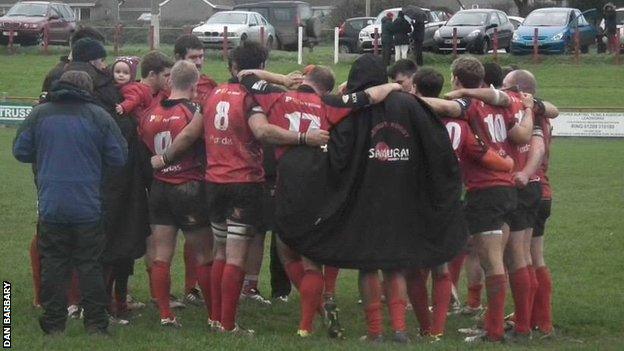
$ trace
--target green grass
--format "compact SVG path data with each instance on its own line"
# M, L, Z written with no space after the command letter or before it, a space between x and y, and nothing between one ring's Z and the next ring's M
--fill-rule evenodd
M551 177L555 192L552 218L548 225L546 256L554 278L554 316L558 337L552 341L534 341L530 348L536 350L621 350L624 344L622 276L624 239L621 234L624 221L622 216L624 180L624 140L598 139L557 138L553 144ZM297 293L293 293L290 304L263 308L244 303L241 308L240 319L243 325L256 329L258 337L253 340L240 340L208 333L205 312L197 308L190 308L179 313L184 326L181 330L163 330L158 325L158 313L150 305L127 327L113 327L114 337L109 339L86 337L80 321L69 321L65 337L45 338L35 322L40 312L31 307L32 293L28 248L36 221L36 195L29 166L16 162L11 155L11 144L15 131L11 128L0 128L0 223L0 278L13 283L13 345L16 350L49 350L109 350L113 349L144 350L229 349L253 350L336 349L354 350L379 349L360 344L356 339L365 332L363 313L357 303L356 274L352 271L342 271L339 279L337 297L341 310L341 318L349 338L343 342L330 342L321 331L308 340L300 340L294 337L299 314ZM608 58L589 56L594 64L578 67L569 63L556 64L550 56L542 66L527 66L528 58L518 58L522 65L535 70L542 86L542 95L562 106L624 106L623 102L616 97L617 75L622 76L622 68L612 66ZM44 73L56 62L61 51L49 56L40 56L30 52L8 57L0 50L0 92L7 91L14 95L36 96ZM435 345L415 346L433 350L466 349L455 329L472 324L467 318L450 316L444 341ZM147 279L142 262L137 261L131 285L133 295L143 301L148 300ZM283 73L298 68L292 61L292 55L279 52L270 62L270 68ZM217 54L210 54L206 70L221 82L227 78L227 73ZM179 252L173 265L173 292L180 296L183 285L183 265ZM448 76L449 56L427 57ZM307 58L316 63L327 63L329 51L318 50ZM264 263L261 279L261 289L268 295L268 262ZM415 334L418 326L412 314L408 313L409 332ZM348 67L341 64L336 70L339 77L344 79ZM517 346L484 346L488 349L523 349ZM139 48L130 48L125 53L140 54L145 51Z
M613 56L605 55L589 54L582 56L582 65L576 65L571 56L545 56L539 65L533 64L530 56L522 56L500 55L501 64L505 65L513 63L534 72L538 79L540 96L563 108L586 107L609 107L624 108L624 102L617 93L621 87L621 79L624 75L624 65L615 66ZM41 48L18 48L17 53L9 56L3 46L0 50L0 66L2 70L0 77L0 93L7 92L9 96L37 97L40 92L40 82L50 68L58 62L58 57L66 52L67 48L61 47L52 47L49 55L40 55ZM280 73L285 73L302 68L296 64L296 53L273 51L267 68ZM230 77L219 51L211 51L207 56L204 71L221 83ZM449 89L451 55L436 55L425 53L425 62L442 72L447 81L445 89ZM305 50L304 63L333 65L333 50L328 47L318 47L311 53ZM347 54L341 58L342 62L334 67L339 83L346 80L350 64L356 56ZM144 55L147 51L145 47L130 46L122 49L123 55ZM171 46L165 46L161 49L166 53L172 53ZM483 60L491 60L491 56L486 56ZM112 47L108 49L112 57Z

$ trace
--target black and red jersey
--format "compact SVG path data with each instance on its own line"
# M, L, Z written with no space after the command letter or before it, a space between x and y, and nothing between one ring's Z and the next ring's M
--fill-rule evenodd
M370 101L367 93L363 92L341 95L328 95L320 96L309 86L303 85L294 91L287 91L280 87L268 83L255 76L246 76L241 82L248 90L267 115L269 122L284 129L296 132L306 132L312 129L329 130L345 118L355 109L369 105ZM279 159L287 149L287 146L276 147L276 158Z
M541 118L540 122L543 134L545 153L543 157L542 162L536 173L542 185L542 199L552 199L552 189L550 185L548 174L550 152L550 148L552 139L552 127L548 118Z
M191 121L193 117L199 110L198 106L186 99L181 99L177 100L165 100L153 108L146 117L140 121L139 132L141 139L153 154L161 155L170 145L175 138ZM204 161L203 145L197 143L188 151L187 151L179 161L163 169L154 171L154 178L166 183L177 185L192 181L203 180L204 168Z
M217 86L205 102L203 107L204 129L204 137L207 155L206 180L215 183L258 183L264 181L263 155L262 146L255 138L248 124L248 118L253 110L257 105L245 88L233 78L230 82Z
M442 118L443 121L447 129L451 143L453 148L463 170L463 164L469 160L480 160L487 150L487 148L478 138L471 129L469 124L465 121L460 119Z

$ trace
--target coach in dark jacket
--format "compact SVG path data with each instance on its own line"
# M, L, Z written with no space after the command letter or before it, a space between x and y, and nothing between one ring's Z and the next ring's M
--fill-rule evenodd
M412 20L412 30L411 34L412 48L412 53L414 60L418 66L422 66L424 62L422 53L425 33L425 28L426 14L422 11L418 11L414 14L414 18Z
M390 64L392 54L392 50L394 46L393 37L393 12L389 12L381 19L381 37L382 51L383 61L386 67Z
M406 59L409 47L410 39L408 34L412 31L412 27L405 17L404 13L401 11L399 11L397 18L393 23L393 38L395 49L395 61L402 59Z
M18 130L13 147L13 155L21 162L37 164L38 205L39 219L39 248L42 272L41 300L44 311L39 324L46 334L64 331L67 314L67 294L72 268L78 271L84 311L84 324L89 332L106 333L108 325L107 300L100 259L105 246L105 236L102 230L102 188L104 167L123 167L127 158L127 146L117 126L108 113L97 104L92 96L92 80L85 72L70 71L63 74L60 80L49 93L48 102L35 107Z

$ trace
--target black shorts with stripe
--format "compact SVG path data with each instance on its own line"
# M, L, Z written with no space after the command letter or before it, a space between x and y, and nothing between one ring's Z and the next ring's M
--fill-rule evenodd
M208 207L210 210L210 220L213 224L223 224L228 222L251 227L256 229L262 224L263 214L262 207L264 186L263 183L235 183L221 184L208 182L206 185L206 196ZM247 231L244 233L235 233L243 236L254 235L254 231Z
M189 181L185 183L177 185L167 183L154 179L149 194L149 214L150 224L155 225L162 225L175 226L184 231L194 230L209 227L209 222L208 209L206 205L205 194L205 183L202 181Z

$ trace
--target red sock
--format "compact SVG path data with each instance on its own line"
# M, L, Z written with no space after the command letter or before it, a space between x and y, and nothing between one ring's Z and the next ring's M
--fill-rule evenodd
M221 321L222 291L222 280L225 263L225 260L214 260L212 265L211 280L210 285L211 295L210 293L211 300L210 319L214 321Z
M407 287L408 295L417 319L420 325L421 334L425 335L431 332L431 315L428 304L428 295L426 283L426 277L421 270L415 269L407 275Z
M459 280L461 272L461 268L462 268L466 258L469 254L466 252L462 252L459 254L450 262L449 267L449 271L453 286L458 287Z
M388 285L389 291L388 307L391 320L393 331L398 332L406 332L406 301L402 295L399 288L399 284L398 280L401 275L397 274L393 274L390 281Z
M160 313L161 319L174 317L169 305L170 301L170 287L171 283L170 274L170 263L157 260L154 260L151 268L151 278L153 283L154 293Z
M515 307L514 320L515 318L515 332L522 334L526 334L530 333L530 300L531 282L529 272L527 267L523 267L510 274L510 286L512 291Z
M194 252L194 248L190 245L188 239L184 245L184 252L185 274L185 294L187 294L193 289L197 286L198 282L195 256Z
M296 260L298 261L293 261L287 264L285 268L288 277L295 287L300 291L301 282L304 275L304 270L301 260Z
M321 304L324 283L322 274L318 271L312 270L306 270L300 285L301 305L301 317L299 327L300 330L304 330L312 333L313 328L312 325L317 311Z
M530 285L531 289L530 291L529 310L530 314L529 319L530 322L532 319L532 314L534 303L535 297L538 287L538 283L534 267L532 265L528 265L530 266L527 266L529 272L530 280Z
M325 266L323 275L324 277L324 282L325 290L323 294L333 296L335 293L336 282L339 274L339 268L329 266Z
M41 267L40 265L41 261L38 249L38 235L35 235L31 242L30 249L30 253L32 273L34 293L34 298L33 303L36 305L41 305L40 299L41 281Z
M434 302L431 335L440 335L444 333L445 325L451 296L452 284L450 274L443 274L436 277L434 281Z
M486 287L488 303L485 319L485 328L488 338L492 341L500 341L504 335L504 311L506 288L507 280L505 274L486 277Z
M481 291L482 293L483 284L479 283L478 284L474 284L469 286L468 289L468 299L467 303L469 307L473 308L477 308L481 306Z
M79 305L81 301L81 296L79 286L79 279L78 274L76 270L73 270L72 273L71 281L69 289L67 293L68 304L71 305Z
M210 311L211 309L211 280L212 266L212 262L206 264L197 266L197 271L198 283L202 293L207 310Z
M221 297L221 324L225 330L233 330L235 327L237 309L245 273L242 268L231 264L226 264L223 271Z
M542 266L535 269L536 276L538 283L537 291L535 297L532 316L532 325L536 327L541 331L545 333L549 333L553 331L552 320L552 279L548 267Z
M365 302L367 304L364 309L367 323L368 335L372 337L376 337L383 334L383 323L381 297L381 284L377 273L374 274L366 275L361 283L362 294Z

